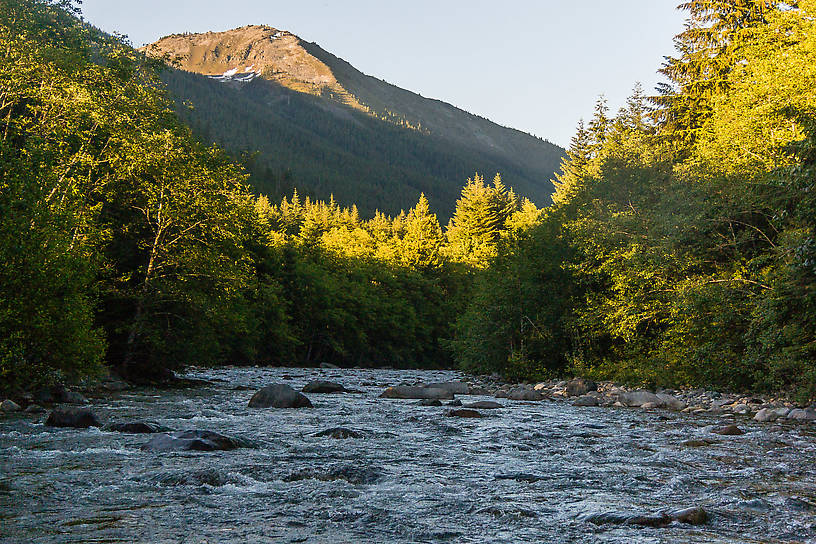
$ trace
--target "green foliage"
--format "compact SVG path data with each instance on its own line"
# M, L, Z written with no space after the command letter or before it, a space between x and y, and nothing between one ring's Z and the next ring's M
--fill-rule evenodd
M682 5L691 13L688 28L677 40L680 57L669 59L663 70L676 86L654 100L658 106L649 120L638 89L627 106L611 120L600 102L588 131L581 125L557 179L554 212L563 216L563 240L573 250L565 265L570 270L574 294L566 318L569 358L574 372L650 385L688 385L751 389L795 388L805 398L814 397L814 387L813 286L813 146L816 35L812 2L801 2L793 9L767 2L692 2Z

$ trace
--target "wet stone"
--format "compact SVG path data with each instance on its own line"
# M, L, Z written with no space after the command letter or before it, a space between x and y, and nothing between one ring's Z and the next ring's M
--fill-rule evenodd
M746 433L736 425L731 424L715 428L712 432L716 434L728 436L733 436L742 435Z
M585 515L582 520L598 525L607 524L635 525L659 528L667 526L674 522L684 523L694 525L701 525L706 523L708 516L704 509L696 507L679 510L636 514L617 512L610 512Z
M475 410L469 409L454 409L448 411L445 415L448 417L473 418L480 418L484 417L481 413Z
M303 387L302 392L307 393L329 394L340 393L345 393L349 391L342 385L338 383L327 381L311 381Z
M249 408L295 408L312 407L312 404L307 397L296 391L289 386L284 384L276 384L264 387L253 395L249 402Z
M203 451L227 451L252 446L246 441L241 439L228 436L215 432L203 430L189 430L177 432L157 434L141 447L142 451L158 452Z
M76 428L103 427L95 413L89 409L85 408L68 408L64 407L54 409L45 422L45 426L68 428Z
M357 431L342 427L337 427L324 430L317 433L313 436L320 437L327 437L337 439L362 438L364 435Z
M501 404L493 401L476 401L478 402L469 403L463 406L466 408L473 409L499 409L505 406Z
M171 432L171 429L153 422L137 421L138 422L118 423L112 423L105 426L104 430L115 432L134 434L141 434L162 433Z

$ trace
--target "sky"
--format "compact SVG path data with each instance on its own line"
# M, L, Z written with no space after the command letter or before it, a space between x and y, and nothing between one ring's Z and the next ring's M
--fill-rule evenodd
M623 104L637 81L649 92L661 79L657 73L664 56L674 54L672 37L683 29L684 15L675 9L678 0L409 0L285 0L83 0L82 9L85 19L103 30L127 35L132 44L139 47L171 33L220 31L250 24L264 24L291 32L348 61L363 72L428 97L444 101L505 126L521 130L567 147L580 118L589 119L598 96L605 95L613 112Z

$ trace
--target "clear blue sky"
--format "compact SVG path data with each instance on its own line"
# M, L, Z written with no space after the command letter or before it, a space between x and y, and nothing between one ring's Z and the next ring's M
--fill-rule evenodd
M84 0L82 8L87 20L106 31L126 34L137 47L171 33L225 30L248 24L265 24L291 32L347 60L361 71L431 98L437 98L497 122L567 146L579 119L590 117L597 96L604 93L614 111L623 103L637 80L649 92L660 79L656 73L665 55L673 54L672 37L682 29L684 16L674 8L678 0L490 0L332 0L219 0Z

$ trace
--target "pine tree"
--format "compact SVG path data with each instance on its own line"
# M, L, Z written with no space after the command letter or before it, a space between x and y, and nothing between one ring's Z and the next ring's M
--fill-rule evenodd
M399 254L400 260L403 265L416 270L432 270L437 269L442 265L441 250L443 242L442 230L435 214L431 213L428 201L423 192L416 206L407 213L405 224L405 233L399 244L400 249Z

